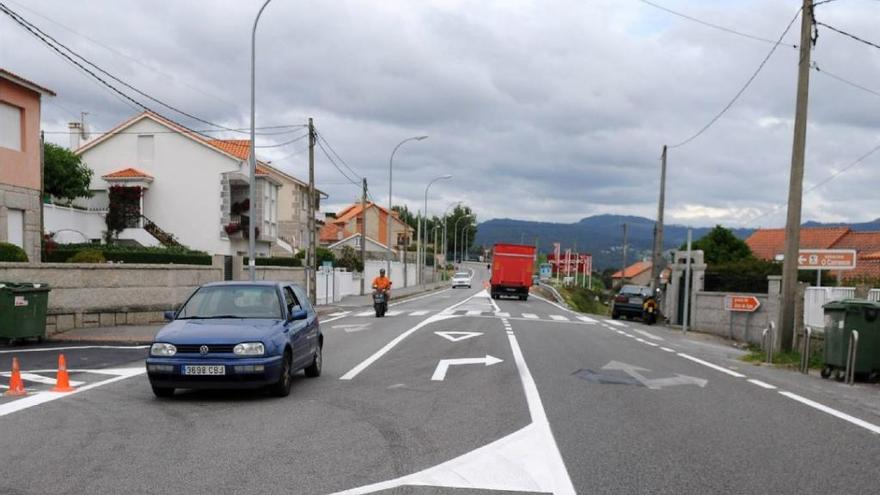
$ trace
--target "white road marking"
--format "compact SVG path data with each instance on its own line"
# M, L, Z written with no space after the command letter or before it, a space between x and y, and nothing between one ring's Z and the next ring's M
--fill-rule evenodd
M85 385L72 392L63 393L55 392L41 392L31 395L0 405L0 417L27 409L35 406L63 398L68 397L105 385L118 381L143 374L147 371L144 367L108 370L83 370L81 371L92 372L102 374L108 374L112 371L115 376L106 380Z
M775 386L767 383L756 379L747 379L748 382L756 385L763 388L772 390L778 388Z
M483 358L469 358L447 359L440 360L431 378L432 381L444 381L447 373L450 366L464 365L469 364L482 364L487 367L504 361L488 354Z
M586 323L589 323L594 324L599 322L595 319L587 316L577 316L577 320L578 319Z
M337 330L337 328L344 329L346 333L353 333L357 332L362 331L370 327L371 323L364 323L360 324L351 324L335 325L331 327Z
M672 377L649 379L639 372L649 372L650 370L630 364L615 361L611 361L601 369L616 370L620 370L634 378L643 385L648 388L654 390L659 390L665 387L684 385L695 385L702 388L709 382L704 379L676 373L676 376Z
M660 347L662 350L668 352L673 353L677 352L675 350L667 347Z
M536 314L528 313L524 313L521 315L525 318L530 319L538 319L538 317Z
M410 312L410 316L422 316L426 315L431 311L425 310L418 310L420 311L415 311L411 313Z
M551 301L536 294L531 294L531 296L537 299L552 305L564 311L577 315L578 313L553 301Z
M49 385L56 385L56 379L47 377L30 372L21 371L20 375L23 380L31 382ZM85 382L70 380L70 384L73 388L84 384ZM11 372L1 372L0 376L7 377L11 377Z
M375 314L375 311L373 310L369 310L371 311L364 311L356 314L353 316L360 317L365 317L370 316Z
M727 374L734 377L741 378L745 377L745 375L728 369L714 364L692 356L682 353L678 353L677 355L692 361L698 363L716 370Z
M778 392L782 395L816 409L866 429L876 434L880 434L880 426L870 423L819 403L793 393L784 391Z
M625 332L621 330L615 330L618 334L625 335L627 335L626 332Z
M331 317L336 317L348 315L351 312L349 311L340 311L342 312L337 312L329 314L328 316Z
M0 354L14 354L36 352L48 352L68 350L93 349L129 349L133 350L142 349L146 349L150 347L149 345L127 346L101 345L84 345L82 346L73 346L59 347L43 348L0 350Z
M561 321L570 321L569 318L566 317L561 315L550 315L550 317L552 320Z
M620 322L613 320L605 320L604 319L605 323L615 326L620 327L626 327L626 325Z
M404 332L392 340L387 344L343 375L339 380L350 380L354 378L364 370L387 353L407 337L421 328L435 322L441 321L456 317L448 313L453 309L471 300L475 296L471 296L442 310L439 314L432 315L415 326Z
M411 298L403 299L399 301L389 304L389 307L391 307L419 300L420 300L453 290L450 288L445 289L433 292L420 296Z
M659 347L659 344L654 343L646 341L643 342L643 343L650 346L655 347Z
M496 317L509 318L511 313L505 312L496 311L495 314Z
M323 324L324 324L338 320L346 317L349 315L340 315L342 316L338 316L331 318L327 319L323 319L323 320L319 318L319 321ZM373 314L371 311L369 314Z
M465 315L466 316L481 316L483 312L479 310L468 310Z
M465 340L482 335L482 332L454 331L436 331L435 334L448 340L451 342L457 342Z
M400 310L393 310L386 313L385 312L385 316L398 316L402 314L403 314L404 311Z
M653 340L663 341L664 339L660 337L639 329L633 328L632 330L644 336Z
M648 342L643 339L638 337L635 337L636 342L645 343Z

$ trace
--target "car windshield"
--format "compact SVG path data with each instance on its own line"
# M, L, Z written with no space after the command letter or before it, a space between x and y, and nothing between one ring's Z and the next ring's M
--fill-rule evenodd
M202 287L191 297L181 309L178 314L178 319L229 318L248 318L281 319L281 305L275 286L246 286L230 285L224 286Z

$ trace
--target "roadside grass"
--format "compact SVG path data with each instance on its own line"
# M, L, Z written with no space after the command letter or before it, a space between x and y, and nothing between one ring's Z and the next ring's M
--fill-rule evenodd
M772 365L778 367L795 369L799 368L801 359L801 352L794 350L789 351L781 351L773 353ZM761 365L765 364L766 353L757 345L751 344L747 348L748 353L740 358L743 361L757 365ZM824 363L822 353L814 350L811 354L810 361L810 368L822 369Z
M603 297L601 291L595 290L592 291L585 288L577 287L557 287L560 293L563 297L568 305L577 311L602 316L610 316L610 308L602 302Z

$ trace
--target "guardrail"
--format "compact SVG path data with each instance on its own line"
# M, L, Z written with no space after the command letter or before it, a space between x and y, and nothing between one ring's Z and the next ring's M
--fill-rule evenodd
M568 308L568 306L564 299L561 295L556 288L548 284L539 281L538 285L549 290L554 296L554 297L558 303Z
M772 356L775 328L775 322L770 321L769 326L762 331L761 344L766 353L765 363L772 364Z
M812 328L809 326L805 326L804 333L804 341L802 349L801 359L800 366L800 372L804 374L809 374L809 366L811 354L811 350Z
M850 336L847 357L845 375L845 383L852 385L854 384L854 379L859 337L859 332L856 330L852 330Z

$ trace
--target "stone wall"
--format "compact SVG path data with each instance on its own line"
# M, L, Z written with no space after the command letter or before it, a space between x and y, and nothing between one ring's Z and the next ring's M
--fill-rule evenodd
M42 237L41 228L41 200L39 191L0 183L0 242L7 242L8 226L7 227L8 210L13 209L23 211L24 230L23 235L23 248L31 262L38 262L40 258L40 249Z
M709 292L701 291L694 294L694 304L691 320L692 328L697 331L714 334L725 338L761 345L762 330L768 327L771 321L776 322L778 318L780 305L781 277L772 275L768 280L768 294ZM759 307L754 313L726 311L724 302L727 295L748 296L754 296L761 302ZM778 339L778 335L773 336Z

